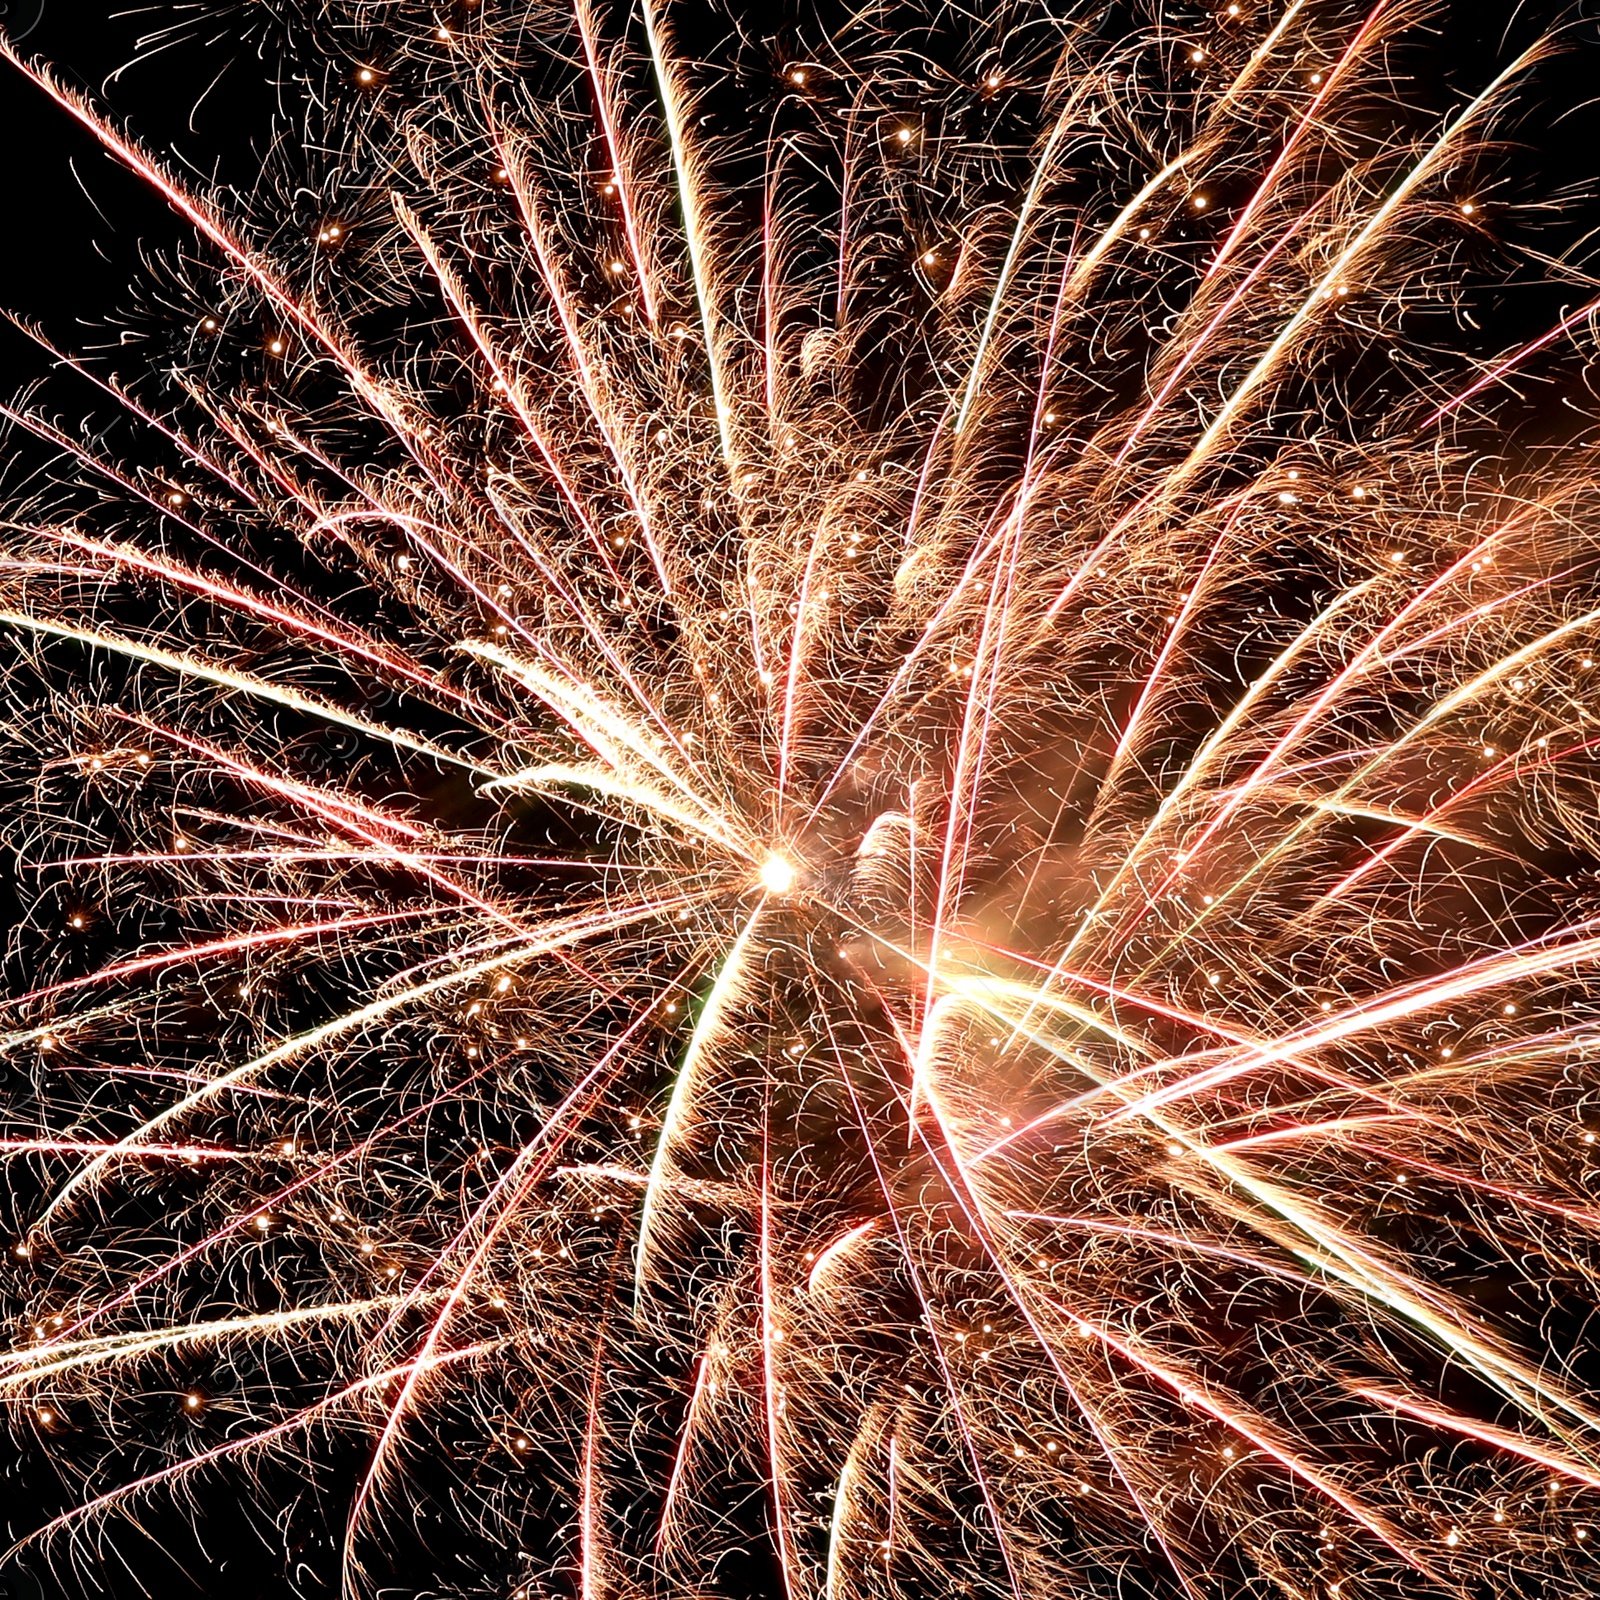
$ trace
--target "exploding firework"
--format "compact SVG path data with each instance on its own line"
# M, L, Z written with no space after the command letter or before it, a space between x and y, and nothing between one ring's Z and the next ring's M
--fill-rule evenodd
M115 415L78 430L25 401L4 411L59 467L6 521L9 823L22 899L4 1041L9 1343L0 1374L32 1504L11 1555L63 1583L157 1542L191 1570L237 1501L287 1552L283 1594L864 1597L1587 1594L1600 1445L1583 1333L1600 1281L1593 1091L1600 1040L1596 715L1586 701L1600 632L1593 451L1578 444L1520 474L1484 451L1484 411L1596 307L1487 363L1453 357L1458 285L1494 257L1489 141L1540 52L1518 58L1439 118L1408 102L1394 64L1421 38L1414 5L1307 0L1144 24L1078 5L864 11L765 43L686 49L665 6L328 3L271 35L308 109L250 200L197 187L36 64L11 57L193 227L126 359L53 349L61 381Z

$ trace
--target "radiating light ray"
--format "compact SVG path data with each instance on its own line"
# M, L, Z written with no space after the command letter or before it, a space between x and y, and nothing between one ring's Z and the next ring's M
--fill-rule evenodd
M197 961L213 955L231 956L273 944L296 942L323 934L334 934L391 925L435 914L429 908L358 916L319 922L276 926L195 945L185 946L106 966L93 973L23 993L5 1002L8 1007L20 1007L45 1001L80 988L113 981L172 965ZM115 858L96 857L54 864L59 865L86 864L115 864ZM187 860L192 858L174 854L166 859Z
M947 1114L936 1092L925 1097L937 1130L937 1143L929 1139L919 1123L913 1124L929 1157L941 1172L953 1176L956 1203L972 1227L983 1252L999 1278L1005 1295L1021 1316L1055 1380L1100 1447L1142 1525L1159 1550L1166 1568L1190 1600L1199 1600L1199 1594L1187 1564L1162 1519L1156 1502L1142 1493L1102 1414L1069 1375L1058 1349L1041 1325L1038 1310L1024 1291L1016 1271L992 1237L979 1193L969 1183L966 1165L959 1154Z
M1474 1439L1485 1445L1525 1457L1551 1472L1590 1486L1600 1486L1600 1475L1593 1466L1548 1450L1510 1430L1465 1418L1423 1401L1377 1387L1363 1386L1353 1390L1362 1398L1401 1414L1408 1415L1443 1430Z
M1008 1547L1005 1521L997 1508L987 1469L969 1417L969 1401L952 1372L948 1355L928 1312L922 1312L929 1320L939 1376L949 1397L958 1432L972 1466L973 1477L1005 1569L1007 1588L1014 1600L1022 1600L1016 1566ZM901 1259L916 1279L918 1255L906 1231L905 1223L895 1204L885 1166L877 1148L858 1090L847 1068L842 1072L842 1081L866 1143L869 1160L887 1203L887 1212L899 1246ZM927 1308L929 1297L919 1280L917 1287L918 1302Z
M853 1481L862 1470L862 1456L879 1441L879 1417L870 1412L852 1441L834 1489L830 1516L827 1555L824 1570L824 1600L840 1600L846 1591L843 1570L846 1535L850 1522Z
M1325 105L1332 99L1346 75L1360 58L1362 50L1372 38L1388 7L1387 0L1378 0L1335 63L1320 74L1322 81L1264 177L1239 212L1232 228L1207 265L1207 277L1214 276L1245 237L1248 227L1272 193L1276 182L1288 165Z
M186 1097L147 1120L135 1132L124 1137L105 1154L85 1166L57 1192L36 1225L44 1229L78 1191L95 1180L113 1157L122 1155L205 1103L279 1064L363 1029L411 1006L419 1005L437 994L559 950L565 946L607 931L607 923L565 929L542 940L529 940L490 957L388 995L280 1043L236 1067L224 1071ZM630 907L609 924L613 929L652 913L655 907Z
M29 1155L104 1155L116 1153L116 1146L102 1141L51 1139L0 1139L0 1156ZM256 1158L259 1152L230 1150L201 1145L173 1145L143 1144L124 1153L128 1159L204 1161L238 1161Z
M258 615L396 673L433 694L444 688L444 697L454 701L476 719L490 715L488 708L475 704L402 655L389 651L353 632L341 632L209 576L131 547L88 539L70 530L38 529L39 534L89 554L102 555L115 566L146 572L179 586L214 597L230 608Z
M658 309L651 281L651 272L642 247L632 194L631 176L618 131L616 115L612 108L612 94L609 76L599 56L594 10L589 0L574 0L573 12L580 36L615 187L646 316L652 324L658 320Z
M656 511L644 500L633 451L617 418L610 384L603 365L580 328L569 283L554 255L547 227L540 216L536 200L522 178L517 162L513 158L508 166L527 235L550 302L556 312L577 378L577 388L595 423L636 518L663 596L673 594L673 585L656 532ZM440 257L403 201L396 200L402 220L425 250L437 273L443 271ZM461 314L466 315L465 296L453 288L449 294Z
M138 641L35 616L0 610L0 624L78 643L92 649L105 650L277 704L294 711L359 733L368 738L491 778L494 772L408 734L352 715L332 703L314 699L287 685L276 684Z
M1251 1168L1223 1152L1197 1143L1182 1124L1161 1113L1174 1097L1164 1092L1135 1098L1124 1096L1116 1120L1137 1116L1150 1118L1163 1135L1178 1142L1262 1207L1262 1218L1285 1222L1318 1250L1312 1261L1328 1275L1424 1329L1531 1415L1548 1422L1547 1406L1563 1412L1585 1427L1600 1427L1600 1419L1573 1396L1544 1380L1532 1366L1507 1356L1462 1322L1440 1314L1445 1302L1393 1268L1378 1253L1362 1248L1290 1189L1260 1178ZM992 1005L977 988L966 997L981 1007ZM955 1144L947 1135L946 1145L957 1160ZM996 1006L997 1019L1005 1014ZM1270 1241L1274 1233L1262 1230Z
M655 789L601 768L550 764L495 778L485 785L485 793L497 790L537 792L576 788L635 803L652 815L675 823L685 830L729 852L748 856L748 849L729 837L721 817L690 809Z
M605 763L622 772L635 761L661 778L715 822L722 822L716 811L650 746L647 730L632 723L590 685L571 679L567 682L533 662L514 659L494 645L465 641L460 647L463 652L489 662L526 687L560 717Z
M683 215L683 240L688 253L694 295L706 356L706 368L711 384L712 404L722 455L731 468L735 458L730 390L724 364L721 323L715 299L718 285L709 256L709 230L705 198L693 165L695 159L687 136L685 103L688 97L680 80L681 66L669 48L657 0L642 0L641 9L655 82L667 130L669 152L677 200Z
M692 1384L669 1474L666 1483L654 1545L658 1557L671 1542L675 1514L695 1436L695 1425L711 1368L708 1352L703 1352L696 1357Z
M952 423L952 432L958 435L963 432L985 373L990 344L995 334L997 320L1004 305L1026 232L1035 215L1041 192L1051 176L1053 159L1057 146L1077 112L1076 96L1072 96L1054 123L1037 158L1031 179L1018 207L1016 221L979 336L964 389Z
M1300 340L1318 310L1383 237L1386 226L1418 188L1432 178L1475 125L1492 111L1508 85L1534 65L1541 51L1536 47L1524 52L1500 72L1442 131L1339 253L1265 351L1223 403L1182 464L1167 479L1166 492L1186 481L1225 439L1236 417Z
M324 1320L352 1320L385 1311L399 1303L399 1297L391 1296L341 1304L311 1306L164 1329L154 1332L134 1331L78 1341L54 1342L31 1349L15 1349L0 1354L0 1366L17 1369L0 1375L0 1389L22 1387L64 1371L111 1362L124 1361L143 1354L194 1344L205 1344L260 1334L285 1334L299 1326Z
M127 389L95 372L90 365L68 354L31 323L11 311L2 315L18 330L45 350L62 365L110 395L124 410L164 436L189 459L258 511L263 508L250 488L211 453L201 448L188 436L173 425L139 403Z
M1225 793L1222 806L1161 877L1157 887L1147 897L1140 912L1148 911L1158 897L1177 883L1195 857L1237 811L1243 798L1264 784L1274 767L1340 698L1359 681L1366 670L1385 660L1384 646L1423 605L1468 570L1473 556L1485 553L1503 527L1488 534L1408 600L1318 692L1241 785ZM1313 816L1335 814L1332 808L1345 803L1364 777L1392 751L1393 743L1376 749L1329 799L1313 810ZM1268 856L1273 860L1300 844L1310 828L1309 822L1289 830ZM1469 624L1477 607L1451 620L1447 627L1452 630ZM1247 882L1261 869L1259 865L1241 876L1240 883ZM1208 913L1198 911L1191 924L1198 927ZM1185 789L1195 768L1191 768L1177 788ZM1287 665L1287 651L1273 666ZM1415 729L1399 736L1407 742ZM1176 789L1168 803L1177 799Z
M1427 417L1423 426L1434 426L1465 405L1474 397L1497 384L1511 371L1595 315L1600 308L1600 299L1587 303L1561 320L1558 324L1497 363L1486 373Z
M1082 1322L1078 1326L1176 1393L1183 1404L1211 1416L1280 1464L1293 1476L1308 1484L1396 1554L1418 1574L1439 1583L1442 1578L1412 1540L1385 1519L1375 1515L1335 1482L1326 1470L1285 1447L1245 1413L1211 1394L1206 1386L1154 1362L1130 1342L1105 1329Z
M696 1017L663 1114L641 1206L636 1235L634 1265L634 1290L636 1309L642 1309L646 1296L655 1221L675 1143L689 1115L703 1059L722 1035L727 1014L740 1003L748 977L747 957L765 907L763 903L753 910L716 965L715 976Z
M598 1098L594 1084L604 1088L606 1071L619 1056L642 1020L637 1018L511 1163L455 1239L439 1255L438 1267L474 1232L479 1235L464 1265L442 1293L423 1297L421 1282L405 1299L406 1306L443 1301L419 1348L417 1371L432 1360L450 1322L500 1236L513 1223L533 1186L550 1168L571 1131L576 1112ZM382 1489L390 1456L399 1443L402 1425L416 1398L417 1385L407 1379L396 1396L348 1516L341 1571L347 1588L357 1572L356 1544L368 1506ZM594 1456L604 1345L604 1320L595 1340L595 1354L590 1381L590 1419L585 1432L582 1499L580 1507L583 1586L586 1596L596 1591L598 1536L593 1499L599 1492L595 1474Z
M801 1588L794 1549L789 1477L791 1469L784 1441L783 1405L779 1398L778 1347L786 1333L781 1325L772 1277L772 1203L767 1142L766 1109L764 1105L760 1178L759 1237L758 1257L760 1336L762 1375L762 1403L771 1504L771 1520L775 1539L778 1569L784 1596L793 1600Z
M236 238L221 218L175 182L130 141L119 135L105 119L96 116L84 100L62 85L49 71L20 57L8 39L0 38L0 56L27 76L102 145L151 186L182 217L235 264L278 311L330 354L349 378L353 390L385 420L423 469L415 429L407 422L395 397L379 383L338 333L285 288L270 270Z

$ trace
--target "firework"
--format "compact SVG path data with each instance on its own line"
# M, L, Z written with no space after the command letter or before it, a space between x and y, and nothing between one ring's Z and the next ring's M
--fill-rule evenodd
M766 43L686 47L665 5L374 7L341 0L270 24L307 121L247 199L198 188L33 61L11 58L193 227L130 363L51 348L84 430L22 400L3 413L58 469L5 523L9 817L22 894L4 1036L10 1338L0 1377L35 1516L9 1555L64 1584L160 1545L192 1572L225 1510L268 1528L291 1592L473 1596L1421 1596L1591 1593L1600 1439L1586 1326L1600 1281L1595 716L1587 698L1600 631L1593 451L1577 443L1520 473L1488 451L1490 410L1595 311L1585 298L1523 346L1469 362L1449 317L1495 260L1491 138L1542 54L1521 55L1437 117L1393 74L1426 34L1416 6L1303 1L1141 24L1073 4L861 12Z

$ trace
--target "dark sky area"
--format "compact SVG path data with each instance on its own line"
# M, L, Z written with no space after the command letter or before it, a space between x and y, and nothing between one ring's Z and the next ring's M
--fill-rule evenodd
M64 328L77 316L93 319L114 310L138 272L141 248L178 243L183 234L158 200L116 165L37 90L11 74L0 94L0 135L7 153L8 246L0 255L0 304ZM192 7L163 6L133 9L99 0L0 0L0 23L17 16L30 26L19 48L60 67L64 79L124 113L147 141L210 164L221 152L239 162L248 157L252 135L268 126L276 103L267 68L228 39L186 29L165 49L155 35Z

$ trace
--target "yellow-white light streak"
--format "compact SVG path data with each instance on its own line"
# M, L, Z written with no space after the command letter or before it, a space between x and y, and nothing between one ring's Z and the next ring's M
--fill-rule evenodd
M57 1342L47 1339L36 1346L0 1353L0 1366L14 1369L0 1374L0 1389L21 1389L58 1373L135 1358L152 1352L262 1335L269 1337L307 1325L327 1321L355 1321L390 1310L402 1303L402 1296L392 1295L339 1304L303 1306L283 1311L190 1324L182 1327L122 1333L93 1339Z
M621 774L632 760L655 772L704 814L711 824L728 827L715 808L701 796L652 747L644 730L630 721L600 696L591 686L566 682L534 663L512 657L497 646L469 640L458 647L464 652L490 662L533 692L558 715L606 762Z
M352 715L332 703L309 697L297 690L129 638L22 613L0 610L0 624L70 641L163 668L179 675L207 681L229 690L273 703L292 711L351 730L381 742L491 779L498 775L492 770L406 733Z
M675 822L686 831L733 855L749 857L747 852L719 826L720 818L687 808L650 786L628 780L624 775L598 767L582 767L558 764L548 764L506 775L484 786L481 792L490 793L500 789L515 792L554 792L564 788L586 789L639 806L655 816Z
M881 1433L881 1419L876 1411L870 1411L857 1431L840 1472L833 1494L827 1552L824 1568L824 1600L843 1600L847 1592L845 1576L846 1540L852 1509L851 1495L866 1453L878 1445Z
M656 0L642 0L641 6L653 69L668 133L671 156L710 377L715 418L723 456L730 468L735 462L729 390L720 347L721 330L715 302L716 282L709 258L709 228L684 126L686 93L678 80L679 67L669 57Z
M641 1205L636 1238L634 1264L635 1308L643 1308L654 1232L676 1140L680 1139L691 1113L702 1061L721 1037L727 1014L740 1002L747 976L746 960L764 910L764 903L753 910L724 956L697 1017L664 1113Z
M1168 476L1164 492L1169 497L1194 474L1226 436L1246 405L1291 351L1319 313L1325 311L1336 289L1356 272L1367 253L1385 241L1387 225L1420 187L1442 169L1465 135L1493 105L1507 84L1527 69L1543 52L1540 47L1523 52L1492 81L1447 127L1340 252L1217 413L1182 464Z
M1600 1433L1600 1417L1524 1361L1504 1353L1460 1322L1447 1320L1421 1296L1412 1280L1385 1265L1376 1254L1359 1249L1290 1191L1261 1178L1245 1163L1211 1148L1184 1125L1163 1114L1151 1096L1141 1103L1124 1095L1129 1111L1136 1113L1226 1181L1246 1193L1318 1248L1311 1252L1298 1245L1286 1246L1324 1275L1357 1291L1362 1298L1388 1308L1424 1332L1522 1409L1548 1426L1556 1426L1545 1407L1557 1408L1587 1428ZM1000 1021L1015 1025L998 997L1071 1014L1052 997L1000 979L962 980L958 995ZM1047 1037L1030 1031L1031 1041L1054 1049ZM1265 1231L1270 1241L1284 1246L1285 1240Z
M953 433L963 433L983 377L989 348L1021 252L1026 231L1034 218L1040 194L1051 175L1053 158L1059 142L1077 113L1077 99L1075 95L1053 124L1020 206L1009 244L985 318L953 426Z

